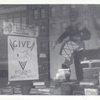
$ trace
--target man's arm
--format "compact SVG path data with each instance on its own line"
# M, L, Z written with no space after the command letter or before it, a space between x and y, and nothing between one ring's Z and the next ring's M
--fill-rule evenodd
M59 42L60 44L65 38L69 36L69 29L71 28L67 27L66 31L64 31L60 37L59 37L55 43L54 48L53 46L53 50Z
M68 26L66 30L66 31L63 32L61 36L57 39L57 43L61 43L65 38L69 36L69 30L70 30Z

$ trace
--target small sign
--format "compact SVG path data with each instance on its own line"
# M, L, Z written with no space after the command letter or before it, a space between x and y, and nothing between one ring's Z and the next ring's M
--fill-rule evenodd
M24 24L21 24L9 22L4 22L3 24L3 28L4 34L9 35L16 35L25 36L38 37L39 33L38 32L38 27L34 25L30 25L28 26Z
M85 91L85 95L98 95L98 89L94 89L86 88L83 90Z
M15 81L30 80L35 80L39 79L38 67L37 52L37 45L36 38L23 37L13 36L8 36L8 71L9 81Z

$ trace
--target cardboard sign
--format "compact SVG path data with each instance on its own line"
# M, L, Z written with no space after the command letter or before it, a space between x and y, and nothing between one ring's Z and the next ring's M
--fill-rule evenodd
M3 25L4 34L9 35L16 35L25 36L38 37L38 27L34 25L26 26L28 25L15 23L9 22L4 22Z
M8 69L9 81L15 81L30 80L34 80L39 79L38 67L37 54L37 45L36 38L22 37L12 36L8 36Z

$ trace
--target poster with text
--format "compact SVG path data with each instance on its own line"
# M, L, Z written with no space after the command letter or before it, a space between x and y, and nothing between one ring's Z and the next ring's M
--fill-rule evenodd
M15 81L30 80L35 80L39 79L38 65L37 50L37 45L36 38L23 37L13 36L8 36L8 69L9 81Z

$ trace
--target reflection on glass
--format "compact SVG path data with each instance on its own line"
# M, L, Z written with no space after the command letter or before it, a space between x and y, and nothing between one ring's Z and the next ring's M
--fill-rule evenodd
M33 12L34 19L38 19L38 10L36 8Z
M46 17L45 14L45 9L41 9L41 18L45 18Z

